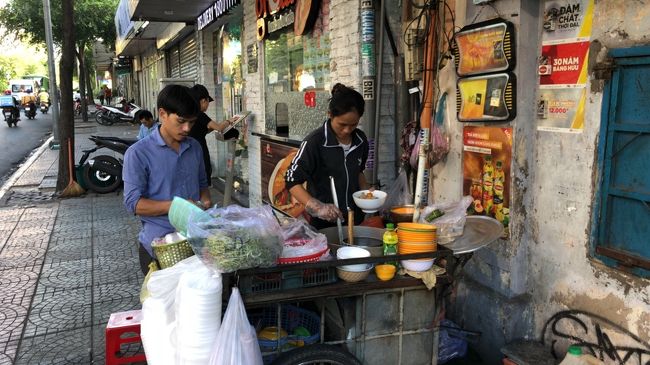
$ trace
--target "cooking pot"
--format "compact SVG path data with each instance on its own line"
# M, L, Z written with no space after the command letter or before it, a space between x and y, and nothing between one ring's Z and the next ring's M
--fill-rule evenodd
M369 251L373 257L383 256L383 243L382 239L385 229L379 228L360 226L354 226L354 246L365 248ZM344 245L347 245L348 231L343 231L343 245L339 241L338 231L337 227L330 227L318 231L327 237L329 247L332 254L336 255L336 250Z

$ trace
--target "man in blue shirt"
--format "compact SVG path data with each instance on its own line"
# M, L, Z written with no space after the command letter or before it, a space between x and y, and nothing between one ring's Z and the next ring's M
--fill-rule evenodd
M203 160L202 148L196 140L187 137L199 112L199 107L188 87L177 85L168 85L159 93L157 103L160 125L150 136L139 141L130 147L125 154L123 171L124 189L124 203L128 211L141 217L142 227L138 238L140 250L140 263L143 274L147 272L149 263L155 258L150 244L154 239L175 231L167 218L172 199L176 196L208 206L212 206Z
M138 140L142 139L151 134L154 130L158 128L159 123L153 119L153 116L151 112L145 109L138 111L135 116L135 119L139 121L140 125L139 132L137 138Z

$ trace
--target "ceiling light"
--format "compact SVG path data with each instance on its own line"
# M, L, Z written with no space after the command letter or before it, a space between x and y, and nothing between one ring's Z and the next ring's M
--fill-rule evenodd
M174 14L174 11L172 10L165 10L163 11L164 15L168 15L169 16Z
M148 20L146 21L142 24L141 29L145 29L149 24L150 23Z

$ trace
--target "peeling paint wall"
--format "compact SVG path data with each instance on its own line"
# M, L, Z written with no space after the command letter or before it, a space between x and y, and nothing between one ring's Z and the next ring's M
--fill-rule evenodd
M638 1L595 0L590 66L584 133L574 134L537 131L534 108L538 83L536 72L536 58L540 52L542 0L494 1L491 6L476 6L469 0L458 0L468 13L463 20L468 24L500 16L514 23L517 34L517 65L514 71L518 79L517 119L507 124L514 128L512 183L515 188L511 198L511 240L501 240L476 253L466 267L466 277L460 284L450 311L451 317L464 327L484 332L479 348L489 363L498 363L500 346L521 337L538 339L546 321L559 311L570 309L587 311L602 316L650 343L650 282L608 267L589 257L591 221L597 174L594 170L596 165L604 82L593 78L594 65L604 61L608 49L637 46L650 44L650 4ZM452 140L451 151L446 161L434 169L434 199L438 201L458 199L461 195L462 177L462 124L456 121L455 111L450 106ZM455 90L455 76L452 70L443 70L441 88ZM624 342L625 335L612 337ZM512 318L518 318L516 326Z

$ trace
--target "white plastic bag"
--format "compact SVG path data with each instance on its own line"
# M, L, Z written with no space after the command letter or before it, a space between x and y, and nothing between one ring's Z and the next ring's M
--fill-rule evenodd
M238 365L242 364L251 365L263 365L263 361L255 329L249 323L241 296L237 288L233 288L219 333L213 346L211 355L209 365Z
M437 228L437 233L438 243L445 244L452 242L459 236L463 234L464 227L466 220L466 213L467 209L473 200L471 196L465 196L459 201L448 203L440 203L425 207L419 219L419 223L434 224ZM437 209L441 211L445 214L430 221L427 219L432 212Z
M325 255L328 249L327 238L324 234L316 232L304 221L297 219L292 219L281 227L281 233L283 241L283 247L281 259L290 259L304 257L318 254Z
M393 207L403 205L413 204L413 197L409 187L406 171L402 169L401 170L398 176L395 180L387 195L387 198L381 210L386 215L390 214L390 209Z

